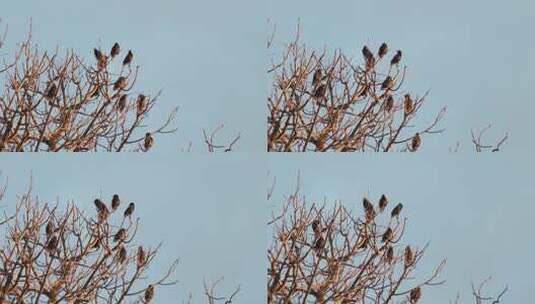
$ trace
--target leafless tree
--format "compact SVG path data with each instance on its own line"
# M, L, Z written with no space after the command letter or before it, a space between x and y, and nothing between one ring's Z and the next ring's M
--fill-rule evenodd
M268 100L268 151L300 152L311 151L321 152L326 151L414 151L418 150L425 135L443 132L438 126L446 111L445 107L437 113L432 121L424 126L416 127L416 119L425 108L427 93L417 95L402 88L406 75L406 67L402 66L402 50L391 51L385 42L375 51L364 45L357 59L346 55L340 49L330 53L325 49L318 51L310 49L300 42L300 30L298 29L295 40L287 46L282 56L273 58L268 72L273 78L272 90ZM273 46L274 35L268 39L268 49Z
M339 202L330 206L308 203L297 189L273 215L269 225L272 230L273 239L268 250L268 303L278 304L285 303L336 303L416 303L425 297L425 290L445 282L438 279L445 265L445 259L440 263L424 278L416 279L415 270L422 274L419 264L426 251L427 245L420 247L408 244L404 239L404 233L407 221L403 216L403 207L401 203L392 204L385 195L381 196L375 205L369 198L364 198L356 211ZM479 304L488 298L483 296L480 289L474 289L475 303ZM496 299L498 304L506 289ZM268 190L268 197L272 197L271 186Z
M151 303L160 289L177 283L172 278L179 260L173 261L169 267L161 269L159 279L148 281L147 274L158 254L162 244L152 247L136 242L136 235L139 228L139 222L133 202L127 203L118 195L113 195L108 202L100 198L94 200L95 211L89 215L81 209L79 202L72 202L65 206L40 203L33 194L31 188L18 199L15 210L12 214L4 211L4 217L0 222L0 228L3 232L0 242L0 304L8 303ZM239 287L228 298L215 295L218 281L210 287L206 284L206 304L231 303L239 291Z

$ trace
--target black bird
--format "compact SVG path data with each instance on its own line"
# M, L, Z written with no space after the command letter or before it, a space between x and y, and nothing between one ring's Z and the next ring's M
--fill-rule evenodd
M105 208L105 206L103 202L99 199L95 199L94 202L94 204L97 210L97 212L102 212Z
M97 61L100 62L102 60L102 56L103 56L102 52L96 48L94 48L94 55Z
M145 302L148 303L151 301L154 295L154 289L153 285L148 285L147 289L145 290L144 297Z
M124 213L124 217L128 217L132 215L134 211L135 207L135 205L132 201L127 208Z
M386 43L382 43L380 47L379 46L378 54L379 58L380 58L384 57L387 53L388 51L388 47Z
M127 98L128 95L126 93L119 98L118 105L118 109L121 113L126 108Z
M45 247L45 250L49 252L49 253L54 251L57 247L58 243L58 239L55 235L50 238Z
M113 212L114 211L119 207L120 203L120 199L118 195L119 194L114 194L112 198L112 202L111 203Z
M394 98L390 95L389 95L386 100L385 110L386 112L390 112L393 109L394 105Z
M391 61L391 65L395 65L399 63L401 60L402 54L401 50L397 50L395 55L394 56Z
M392 88L393 84L393 80L391 76L387 76L383 82L381 86L382 91L383 90L387 90Z
M366 60L367 61L371 61L373 58L373 54L366 45L362 48L362 53L363 55Z
M417 151L421 144L421 138L419 134L420 133L416 133L414 137L412 138L411 143L411 149L413 152Z
M116 81L114 84L113 89L116 90L120 90L124 89L127 85L127 82L125 77L124 76L120 76Z
M57 94L58 90L56 85L54 84L56 83L51 83L47 89L46 92L46 98L51 99L55 98Z
M413 264L414 260L414 255L409 245L405 249L404 256L404 260L406 268L407 267Z
M326 90L326 86L325 84L321 84L315 89L314 93L314 97L317 98L323 98L325 96Z
M394 257L394 250L392 246L389 246L387 252L386 251L386 256L388 263L391 263L393 261Z
M142 267L146 261L146 253L142 246L140 246L138 247L137 256L137 263L138 267Z
M318 236L316 239L314 246L314 249L319 252L320 251L323 249L325 241L323 237L322 236Z
M320 225L320 221L318 220L314 220L311 225L313 231L316 235L320 233L321 231Z
M382 237L382 241L383 243L391 241L393 237L393 232L391 228L390 227L383 233Z
M373 217L374 213L375 213L374 208L371 202L366 198L364 198L363 201L363 205L365 212L368 217L369 214L369 216Z
M54 227L52 221L49 221L46 226L45 230L46 232L46 236L49 237L53 234L54 230Z
M411 114L414 110L414 103L410 95L411 94L405 94L404 97L404 111L405 115L407 115Z
M322 76L322 72L321 68L318 68L315 72L313 76L312 85L315 87L321 80Z
M125 239L126 235L126 230L124 228L120 228L114 236L114 241L116 242L123 241Z
M112 58L116 56L120 53L120 46L116 41L112 47L110 53L110 55Z
M154 143L154 138L150 135L152 134L147 132L145 135L144 142L144 147L145 151L148 151L152 147Z
M421 289L420 287L416 287L410 291L410 303L414 304L418 302L421 297Z
M388 200L384 194L380 197L379 204L379 208L380 212L384 212L383 211L386 207L388 203Z
M137 100L137 114L140 115L145 111L146 105L146 96L142 94L139 94Z
M127 65L131 63L133 58L133 54L131 50L129 50L123 61L123 65Z
M391 214L392 217L398 217L403 207L403 204L402 203L398 203L392 211Z

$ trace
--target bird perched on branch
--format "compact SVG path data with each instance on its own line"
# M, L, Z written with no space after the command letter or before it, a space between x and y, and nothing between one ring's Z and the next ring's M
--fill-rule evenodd
M137 260L137 267L139 268L143 266L145 264L146 260L146 253L142 246L139 246L138 249L137 253L137 257L136 262Z
M388 90L392 88L393 84L393 80L391 76L387 76L383 82L382 81L381 88L383 90Z
M126 107L127 99L127 94L123 94L119 99L118 104L118 108L119 112L123 112Z
M55 83L51 83L47 89L45 95L46 98L50 100L55 98L57 94L58 90L58 89Z
M416 287L410 291L410 303L413 304L417 303L420 300L421 296L421 289L420 287Z
M120 199L118 194L114 194L112 198L111 205L112 206L112 210L114 211L119 207L120 203Z
M400 62L402 57L402 53L401 50L397 50L395 55L393 57L391 61L391 65L396 65Z
M146 99L147 99L145 95L143 94L139 94L137 100L137 114L140 115L145 111L146 107Z
M132 201L127 208L124 213L124 217L129 217L133 214L135 207L135 205Z
M405 115L407 115L411 114L414 110L414 103L410 95L411 94L405 94L404 97L404 111Z
M123 264L126 260L127 256L127 252L124 246L121 246L117 254L117 258L120 264Z
M131 50L129 50L123 61L123 65L128 65L132 62L133 58L133 54Z
M144 142L144 146L143 146L145 151L151 150L150 149L154 143L154 139L151 135L151 133L147 132L145 135Z
M321 80L323 75L322 75L323 73L321 68L318 68L313 75L312 85L315 87L319 84Z
M364 57L366 62L373 62L374 60L374 56L373 54L366 45L362 48L362 53Z
M148 303L151 301L154 295L154 289L153 285L148 285L147 289L145 290L144 297L145 302Z
M116 42L115 42L111 49L110 54L111 57L113 58L119 54L120 52L120 45Z
M114 241L117 242L123 241L126 237L126 230L124 228L120 228L114 236Z
M314 220L311 225L313 231L315 235L318 235L321 231L320 225L320 221L318 220Z
M386 43L382 43L380 47L379 46L378 54L379 58L380 58L384 57L387 53L388 51L388 47Z
M58 240L57 236L53 235L48 241L44 249L48 252L51 253L56 249L58 244Z
M123 90L127 85L127 81L125 77L124 76L120 76L116 81L114 84L113 89L116 90Z
M405 267L411 266L414 262L414 255L409 245L405 249L404 253L404 257Z
M398 203L394 208L391 213L391 217L398 217L403 207L402 203Z
M417 151L421 144L421 138L419 133L416 133L412 139L411 142L411 151L413 152Z
M375 216L375 211L373 206L371 202L366 198L364 198L363 201L363 205L365 213L366 218L368 221L374 218Z
M314 91L314 97L317 98L323 98L325 96L326 90L326 85L324 84L320 84L319 87L318 85Z
M383 243L390 242L393 238L393 231L389 226L383 234L382 237L382 241Z
M379 211L382 212L383 212L383 211L386 207L388 203L388 200L384 194L380 197L379 204Z

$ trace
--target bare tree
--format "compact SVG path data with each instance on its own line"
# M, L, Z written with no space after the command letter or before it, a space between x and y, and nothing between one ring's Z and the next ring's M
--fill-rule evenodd
M445 259L440 263L422 279L416 279L415 270L422 274L419 264L426 251L427 245L420 247L408 244L404 239L404 232L408 220L402 216L404 207L401 203L393 204L383 194L375 205L369 198L364 198L357 212L339 203L330 206L308 203L297 189L282 206L279 212L274 213L269 224L274 234L268 252L268 303L319 303L416 303L425 297L425 289L444 283L438 279L445 265ZM475 303L479 304L490 298L484 297L480 289L474 289ZM498 304L506 289L496 299ZM272 188L268 188L268 198L272 195Z
M139 218L136 218L135 203L126 201L118 195L111 196L109 203L100 198L94 199L95 212L91 215L86 214L75 201L63 206L40 203L33 194L31 188L19 198L13 215L4 214L4 218L0 222L0 227L4 232L0 241L0 304L7 303L145 303L152 302L159 289L168 286L177 284L172 278L179 260L173 261L169 267L160 269L160 278L148 282L147 271L152 268L162 244L152 247L136 242L136 235L139 228ZM239 286L228 298L215 295L218 280L211 288L205 283L206 292L205 299L207 304L218 303L231 303L239 291Z
M330 54L326 49L319 51L312 50L300 42L300 30L298 29L295 40L287 46L282 56L272 59L268 72L273 78L272 90L268 100L268 151L302 152L313 151L321 152L326 151L417 151L425 135L443 132L438 126L446 111L445 107L436 114L434 119L425 126L415 127L416 119L423 110L426 103L427 93L419 95L409 92L402 88L405 79L406 67L402 66L402 50L391 51L385 42L373 52L367 45L363 46L358 60L344 54L340 49ZM268 48L272 48L274 35L268 39Z
M31 29L27 40L20 44L13 59L5 59L0 72L3 76L2 91L0 98L0 151L148 151L154 146L157 135L171 133L176 130L172 125L178 109L173 109L159 127L147 127L146 122L149 114L157 104L160 93L148 94L137 88L136 83L139 67L133 65L135 61L134 53L130 50L125 50L117 43L104 49L96 48L92 50L94 58L86 62L82 57L71 50L62 55L57 50L53 52L41 51L32 40Z

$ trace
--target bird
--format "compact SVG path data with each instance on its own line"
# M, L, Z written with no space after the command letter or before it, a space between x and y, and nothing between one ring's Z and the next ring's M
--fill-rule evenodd
M114 194L112 198L111 204L112 206L112 210L114 211L119 207L120 203L120 199L118 194Z
M318 236L315 241L314 246L314 251L315 249L318 253L323 249L325 241L323 237L322 236Z
M152 147L154 143L154 138L150 135L152 134L148 132L145 134L144 143L144 147L145 151L148 151Z
M393 237L393 231L389 226L383 234L382 237L382 242L385 243L391 241Z
M45 229L46 235L48 238L52 235L54 231L54 227L52 221L49 221L47 224Z
M145 111L146 105L146 96L142 94L139 94L137 100L137 114L140 115Z
M419 133L416 133L412 139L411 142L411 151L415 152L416 151L417 151L421 144L421 138Z
M314 91L314 97L317 98L323 98L325 96L326 90L326 85L324 84L320 84Z
M398 203L394 208L391 213L391 217L398 217L403 207L403 204L402 203Z
M387 44L383 42L379 48L378 53L379 58L380 58L384 57L387 53L388 52L388 48Z
M381 88L383 90L387 90L392 88L393 84L393 80L391 76L387 76L383 82L382 81Z
M114 84L113 89L116 90L121 90L125 88L127 84L126 78L124 76L120 76L116 81Z
M115 42L111 49L110 54L111 57L113 58L119 54L120 52L120 45L116 42Z
M58 90L58 89L55 83L51 83L47 89L46 92L46 98L48 99L52 99L56 97Z
M126 236L126 230L124 228L120 228L114 236L114 240L115 242L119 242L124 240Z
M151 301L154 295L154 289L153 285L148 285L147 289L145 290L144 297L145 302L147 303Z
M135 207L135 205L132 201L127 208L124 213L124 217L128 217L132 215L134 211Z
M105 206L103 202L99 199L95 199L94 202L94 204L97 210L97 212L102 212L103 209L104 211Z
M390 263L393 261L394 257L394 250L392 246L389 246L386 253L386 257L389 264Z
M391 65L395 65L399 63L401 60L402 54L401 50L397 50L395 55L393 57L391 61Z
M317 85L321 80L322 76L322 72L321 68L318 68L313 75L313 77L312 84L315 88Z
M99 62L102 60L102 56L103 56L102 52L96 48L94 48L93 53L94 51L94 55L98 63Z
M414 304L418 302L421 297L421 289L420 287L416 287L410 291L410 303Z
M404 253L404 257L405 267L407 267L413 264L414 260L414 255L409 245L405 249Z
M127 65L131 63L133 58L133 54L131 50L129 50L123 61L123 65Z
M407 115L411 114L414 110L414 103L410 95L411 94L405 94L404 97L404 111L405 115Z
M57 247L58 243L58 239L55 235L50 238L45 247L45 250L50 253L54 251Z
M363 201L363 205L365 212L366 217L368 220L372 219L375 215L375 211L373 206L371 202L366 198L364 198Z
M137 256L137 264L138 268L140 268L145 264L146 260L146 253L142 246L140 246L138 247Z
M119 251L118 252L118 260L120 264L123 264L126 260L127 256L127 252L124 246L121 246Z
M313 231L316 235L320 233L321 231L320 225L320 221L318 220L314 220L311 225Z
M384 212L383 211L386 207L388 203L388 200L384 194L380 197L379 204L379 208L380 212Z
M373 59L373 54L365 44L364 47L362 49L362 53L364 57L367 60L365 61L369 61Z
M120 112L124 111L124 110L126 107L127 98L127 94L123 94L119 99L118 104L118 109Z

